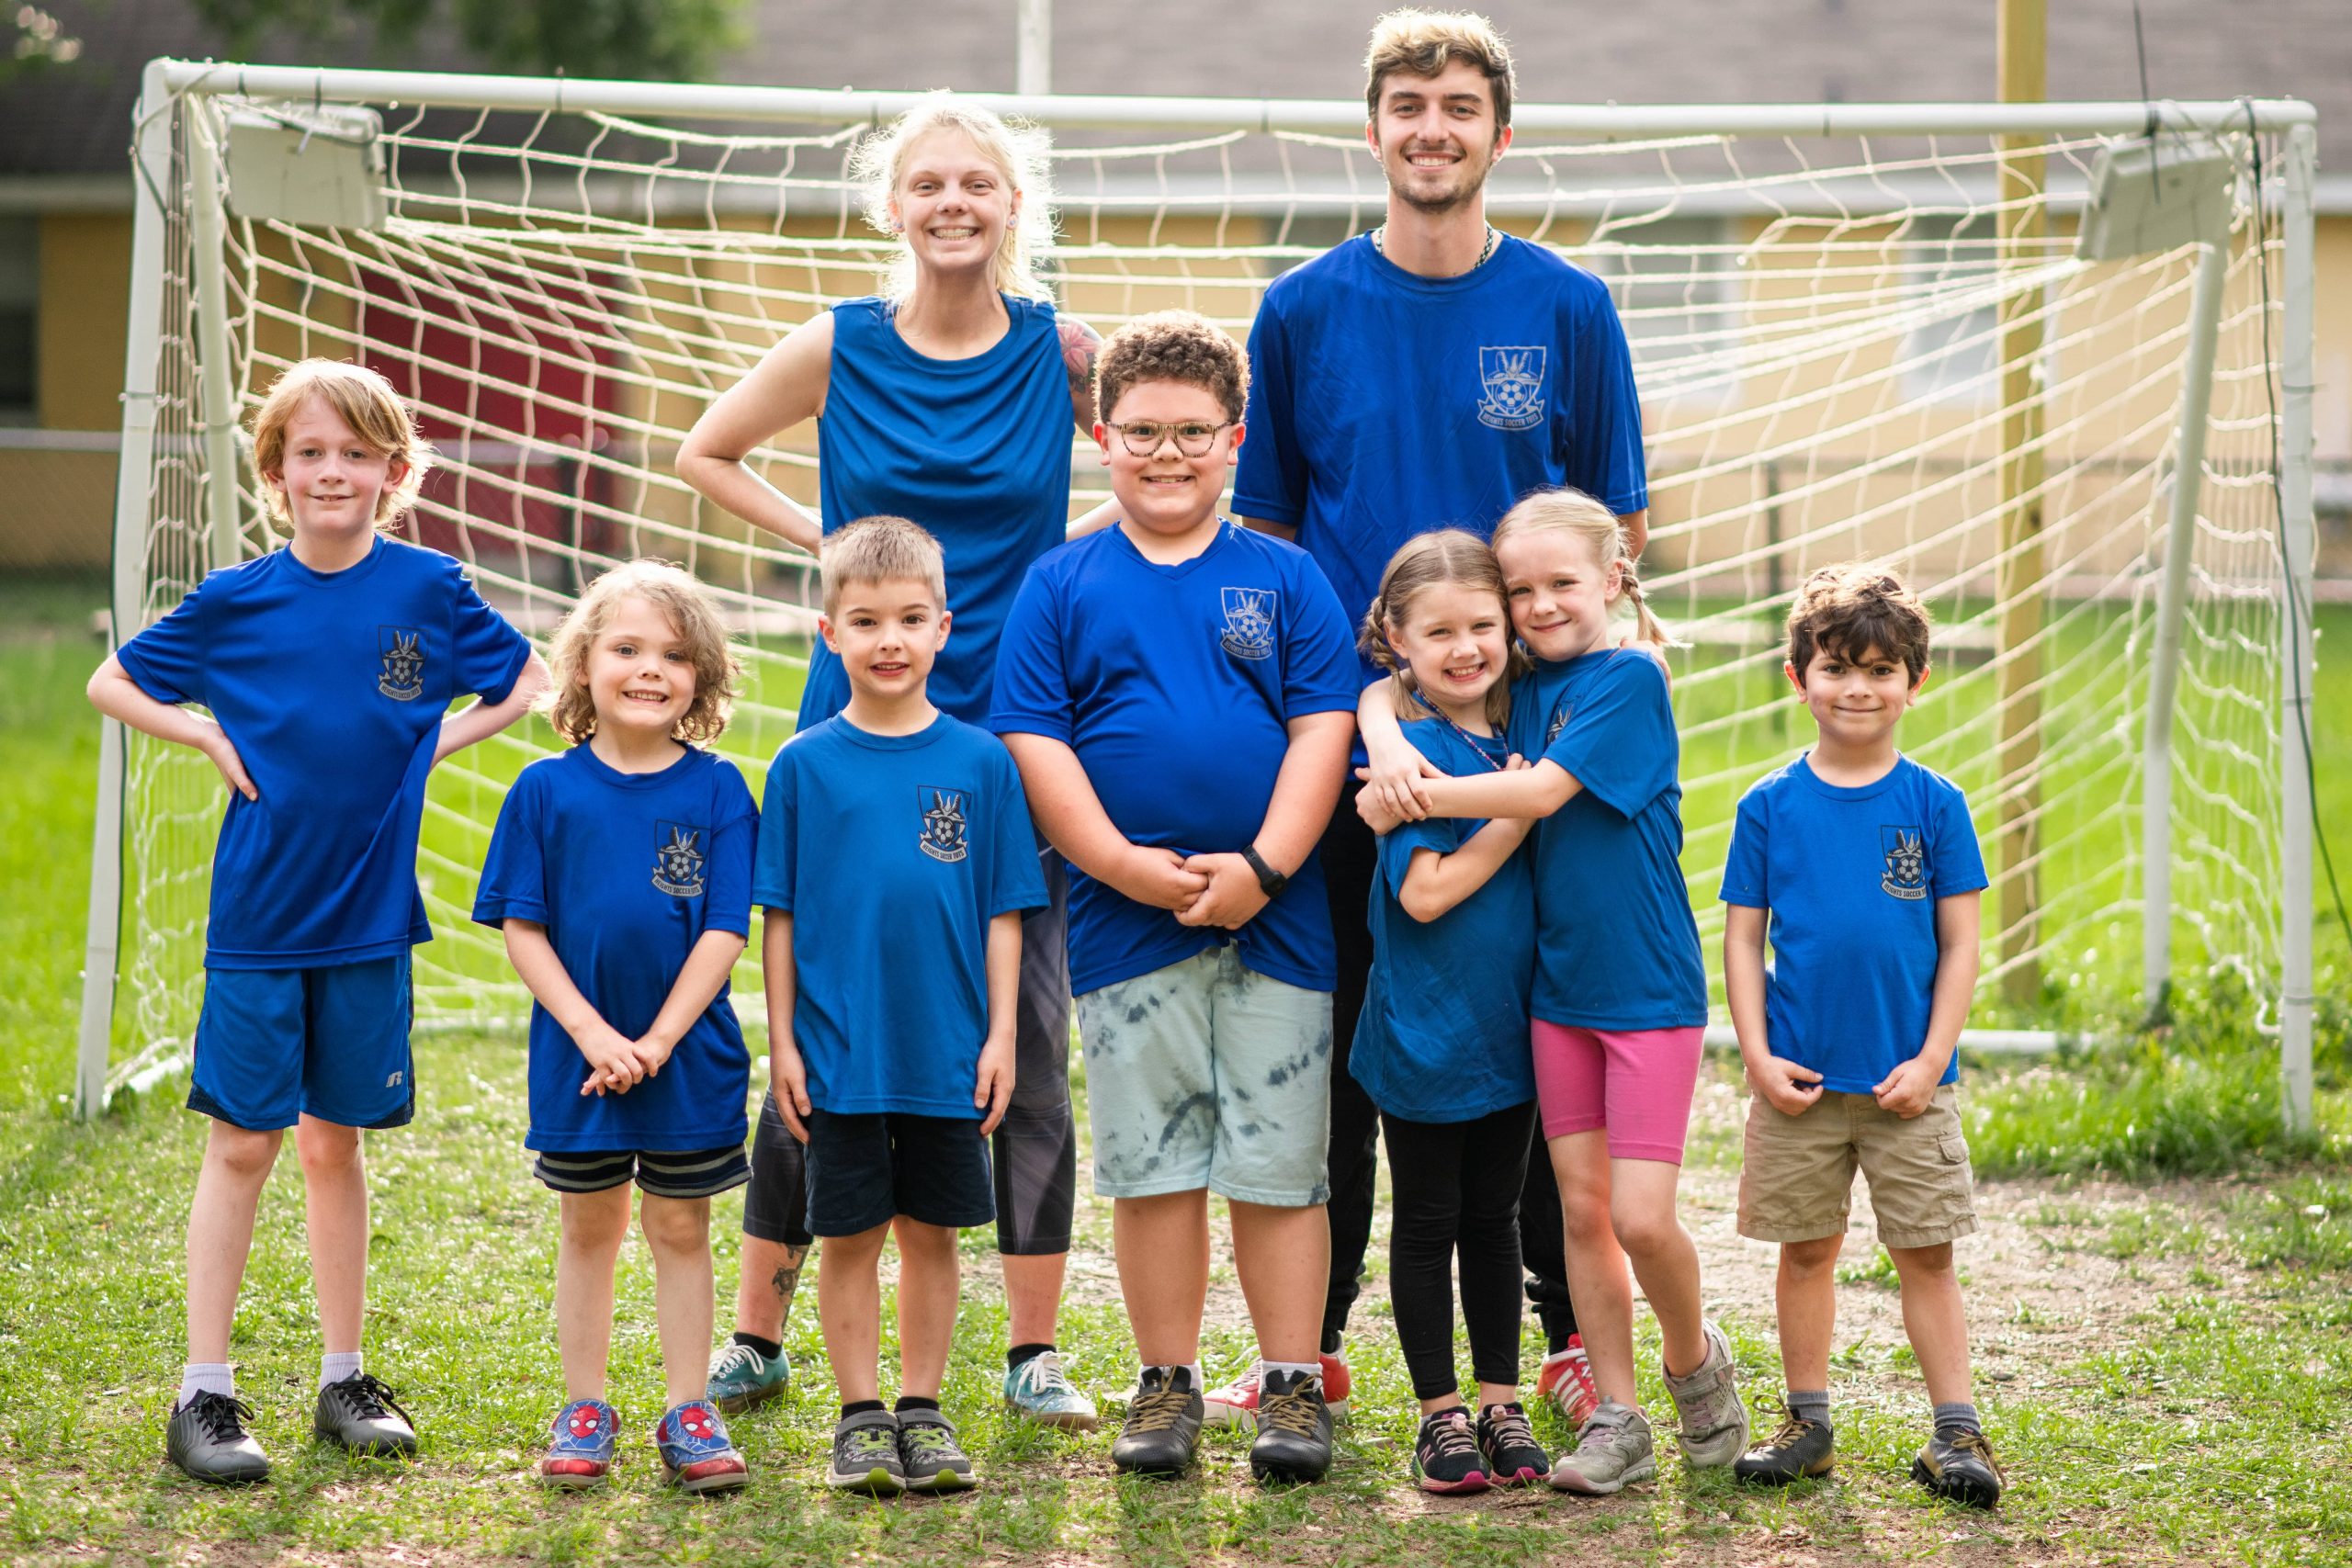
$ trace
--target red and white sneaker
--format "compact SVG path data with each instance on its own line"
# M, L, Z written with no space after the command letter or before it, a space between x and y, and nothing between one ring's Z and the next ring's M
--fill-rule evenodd
M1598 1410L1600 1400L1580 1336L1571 1335L1566 1348L1545 1357L1541 1364L1536 1389L1536 1399L1554 1404L1572 1428L1580 1430Z
M1261 1379L1261 1363L1253 1360L1241 1375L1225 1386L1210 1391L1204 1395L1204 1424L1255 1429ZM1325 1403L1335 1421L1346 1414L1351 1384L1350 1371L1342 1356L1325 1353L1319 1356Z

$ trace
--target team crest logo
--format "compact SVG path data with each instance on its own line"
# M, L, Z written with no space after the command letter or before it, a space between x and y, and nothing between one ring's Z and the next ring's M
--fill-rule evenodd
M1905 826L1881 826L1882 847L1886 872L1882 878L1882 888L1891 896L1903 900L1921 900L1927 897L1927 860L1921 829Z
M1546 728L1545 744L1547 748L1559 738L1572 716L1572 709L1569 703L1564 700L1555 705Z
M965 861L968 852L967 834L967 821L965 792L933 786L919 786L918 804L922 825L917 845L925 855L945 863Z
M1220 589L1225 620L1220 642L1226 650L1236 657L1252 660L1267 660L1273 651L1278 595L1275 590L1229 587Z
M701 896L705 890L704 829L694 825L663 821L657 824L657 843L652 882L657 890L673 897L688 897Z
M1479 348L1478 354L1482 396L1476 414L1481 423L1499 430L1527 429L1541 422L1544 413L1544 385L1547 362L1547 349L1541 345Z
M397 626L379 626L380 670L378 689L382 694L404 703L422 695L424 657L419 629Z

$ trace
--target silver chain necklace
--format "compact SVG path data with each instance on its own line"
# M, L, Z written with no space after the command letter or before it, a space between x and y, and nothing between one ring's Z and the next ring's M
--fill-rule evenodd
M1487 262L1495 253L1498 243L1499 231L1491 225L1486 225L1483 247L1469 271L1475 271ZM1369 231L1369 237L1375 252L1385 258L1385 223ZM1452 276L1467 276L1464 273Z

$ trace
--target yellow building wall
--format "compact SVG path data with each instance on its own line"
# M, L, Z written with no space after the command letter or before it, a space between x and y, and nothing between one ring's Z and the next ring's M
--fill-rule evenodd
M130 266L131 219L128 214L49 214L40 219L38 347L40 424L46 429L119 431Z

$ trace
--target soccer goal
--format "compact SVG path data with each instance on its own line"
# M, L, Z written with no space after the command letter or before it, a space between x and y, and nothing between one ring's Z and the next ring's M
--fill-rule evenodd
M1676 655L1690 895L1716 966L1717 881L1736 795L1806 737L1780 674L1779 619L1806 570L1857 555L1900 562L1939 617L1939 669L1905 744L1969 790L1992 870L1977 1022L2016 1032L2160 996L2170 980L2235 969L2282 1035L2290 1115L2307 1115L2311 975L2307 773L2314 136L2308 105L2256 104L1518 107L1515 143L1489 182L1490 216L1608 279L1634 345L1652 484L1651 596L1689 645ZM646 553L684 562L723 596L752 665L747 698L719 746L754 776L790 729L809 635L810 561L704 504L672 472L680 435L782 333L839 298L872 291L888 252L844 175L849 149L910 96L153 62L138 109L136 251L114 560L113 627L125 637L168 611L204 571L276 546L242 461L243 420L276 372L309 354L371 363L416 401L441 457L410 532L466 561L490 601L537 635L606 564ZM1243 333L1271 277L1380 220L1385 191L1354 103L1091 97L984 98L1051 133L1060 303L1106 331L1144 310L1186 305ZM183 1055L198 1011L209 863L222 793L207 761L106 726L79 1089L83 1108ZM468 908L503 789L553 738L534 726L460 756L433 779L420 872L438 939L417 953L417 1014L424 1027L514 1024L528 1000ZM813 444L759 453L775 482L814 503ZM1074 445L1074 509L1101 498L1091 453ZM738 1002L757 1017L760 993L747 958Z

